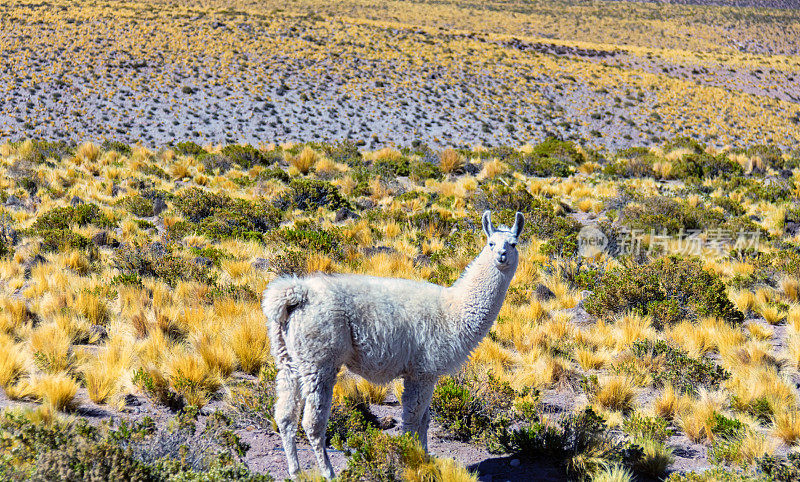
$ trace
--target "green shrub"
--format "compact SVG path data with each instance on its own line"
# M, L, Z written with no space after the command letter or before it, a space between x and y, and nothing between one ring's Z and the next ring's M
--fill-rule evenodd
M516 153L511 156L513 166L525 174L543 177L555 176L562 177L570 175L573 167L585 161L587 157L580 153L572 142L559 140L551 137L538 144L528 153Z
M336 229L328 230L311 226L300 226L295 228L283 228L273 233L273 238L282 242L294 249L298 249L308 252L319 252L327 254L336 254L340 253L342 246L342 237Z
M130 195L118 201L117 204L123 207L133 214L140 217L150 217L155 214L153 201L140 195Z
M204 234L215 239L234 238L251 238L260 239L262 234L277 227L282 217L282 213L264 200L249 201L242 199L232 198L225 194L217 194L198 188L190 188L179 193L174 199L175 208L183 215L189 219L189 223L177 223L171 230L173 234L179 236L191 233L192 231Z
M57 207L40 215L32 225L33 231L58 230L56 229L65 230L73 226L85 226L89 224L104 228L114 227L116 223L110 219L101 211L99 207L93 204L81 204L76 206Z
M424 453L415 437L411 434L406 434L396 437L390 436L373 427L368 427L364 431L352 433L347 440L346 452L349 456L347 467L338 475L337 479L346 482L372 481L379 482L400 482L406 480L405 474L407 469L414 469L430 461L429 456ZM430 480L439 480L433 475Z
M311 210L315 210L321 207L334 211L343 208L353 209L351 205L335 186L328 182L308 179L293 179L289 185L289 191L281 195L275 202L275 206L282 210L292 209Z
M209 154L203 147L196 143L192 141L185 141L177 144L175 148L175 152L180 155L195 156L199 157Z
M54 159L59 162L64 156L70 156L74 153L75 145L62 141L55 141L33 140L33 149L24 156L22 160L26 162L37 164L45 163L49 159Z
M683 473L675 472L669 475L664 482L770 482L776 480L763 475L746 471L733 471L718 467L698 472L693 472Z
M632 467L643 458L642 448L627 441L616 439L607 426L604 420L589 407L577 414L571 414L562 420L559 427L545 425L537 419L525 426L512 430L505 428L497 433L496 443L498 448L505 452L529 459L543 458L561 465L565 468L571 480L586 480L599 470L611 463L619 463L627 467Z
M796 452L789 452L786 458L773 455L768 455L761 458L757 461L757 465L770 479L776 482L796 482L800 481L800 453Z
M463 374L455 377L448 376L441 379L435 388L431 404L431 409L436 420L453 439L465 441L476 439L484 439L490 436L492 431L507 423L516 393L507 383L503 383L490 374L484 378L473 374Z
M662 340L655 341L649 340L639 340L632 343L631 350L634 357L641 358L660 358L664 361L659 369L651 374L656 385L663 386L669 384L684 393L696 393L701 386L714 389L719 387L721 383L730 377L729 373L709 359L690 357L687 352L672 346Z
M166 248L153 245L149 247L125 245L116 250L113 262L114 267L120 270L123 280L132 280L142 277L154 277L162 280L171 286L175 286L180 280L195 280L212 286L216 284L216 275L207 268L191 260L172 253Z
M704 270L701 263L694 259L677 256L668 256L644 265L633 265L605 272L598 280L593 293L586 301L585 306L588 312L597 316L610 319L627 312L631 312L641 315L652 315L656 327L674 324L686 318L692 319L703 316L718 317L732 324L741 324L745 316L736 309L725 293L725 285L718 275Z
M638 412L636 412L625 418L623 425L624 429L633 439L651 439L663 443L673 434L673 430L669 426L669 422L663 418L646 416Z
M680 179L695 178L704 178L724 176L729 177L743 174L743 168L738 163L727 158L725 154L721 154L717 156L712 156L703 152L684 155L679 161L673 163L672 176Z
M275 380L277 373L274 365L268 365L262 368L256 381L246 380L234 380L228 384L229 392L229 403L233 409L235 419L243 424L253 425L262 429L271 430L275 428L273 416L276 397L275 386Z
M265 152L248 145L228 145L222 149L221 154L237 165L242 169L248 169L256 165L268 166L283 159L282 153L275 151L269 152Z

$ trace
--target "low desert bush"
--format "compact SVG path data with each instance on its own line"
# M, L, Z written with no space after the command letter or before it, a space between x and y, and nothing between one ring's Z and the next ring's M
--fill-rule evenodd
M693 319L705 316L718 317L732 324L740 324L745 317L726 296L725 285L719 276L704 269L699 261L678 256L669 256L644 265L632 265L605 272L598 280L594 292L586 301L586 309L589 313L606 318L611 318L627 312L652 316L654 323L657 327L674 324L686 318Z
M656 370L651 375L656 385L671 388L684 393L696 393L699 388L704 387L711 389L718 388L722 382L729 378L730 374L707 358L694 358L689 356L687 352L673 346L664 341L640 340L634 342L631 347L632 355L638 358L647 358L661 360Z

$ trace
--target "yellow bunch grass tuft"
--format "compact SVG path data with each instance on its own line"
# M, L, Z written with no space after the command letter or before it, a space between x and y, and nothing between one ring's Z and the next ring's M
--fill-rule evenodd
M74 360L71 350L72 338L60 327L54 323L49 323L40 326L33 330L30 337L30 348L37 365L43 370L50 373L55 373L65 371L71 368Z
M24 372L27 360L22 346L14 343L13 339L4 333L0 333L0 387L6 388L17 381Z
M291 166L304 175L309 173L316 163L319 157L317 153L310 146L306 146L299 154L290 158L289 162Z
M594 400L603 408L617 411L626 412L632 409L635 396L635 385L632 379L628 377L615 375L600 380L599 386L597 390L593 395Z
M83 366L83 374L89 397L92 401L98 404L104 404L118 394L120 389L129 383L129 376L134 356L134 347L133 340L116 337L109 340L100 352Z
M55 374L43 374L31 380L30 385L32 393L39 399L48 404L54 409L60 411L71 411L76 408L75 397L79 387L77 382L72 378L64 373L59 373Z
M463 166L464 162L459 153L455 149L449 148L451 149L446 149L440 153L439 157L440 161L440 167L443 172L448 174L459 171Z
M796 445L800 439L800 411L794 408L784 407L775 413L773 420L774 429L773 433L786 444L791 445Z
M195 406L199 408L206 404L211 396L222 384L219 372L211 367L198 354L180 350L171 355L167 361L166 368L170 386L184 399L187 404Z
M266 323L264 323L262 313L260 311L243 315L241 321L232 331L230 337L230 346L237 358L239 367L244 371L251 374L257 373L263 364L269 360L269 342Z

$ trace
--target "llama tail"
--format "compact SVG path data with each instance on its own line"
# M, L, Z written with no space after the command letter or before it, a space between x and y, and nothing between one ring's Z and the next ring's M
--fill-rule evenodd
M269 331L273 358L279 368L288 365L290 358L287 348L284 333L287 327L291 313L308 301L308 290L297 277L282 277L272 281L263 293L262 302L262 310L269 322Z

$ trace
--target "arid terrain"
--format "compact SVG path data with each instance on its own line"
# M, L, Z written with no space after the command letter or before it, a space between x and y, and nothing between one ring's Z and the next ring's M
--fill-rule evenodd
M520 244L520 263L497 321L461 371L440 380L432 400L431 457L400 431L402 381L376 386L344 370L339 374L327 437L339 481L569 481L800 481L800 126L800 13L787 2L705 4L554 1L423 2L362 0L263 2L212 0L201 2L7 2L0 4L0 449L0 480L283 480L289 473L273 417L276 373L259 296L277 276L351 272L452 284L485 244L480 215L488 208L497 223L511 223L517 210L528 219ZM313 454L299 433L302 468L312 469ZM298 480L319 480L312 470Z

